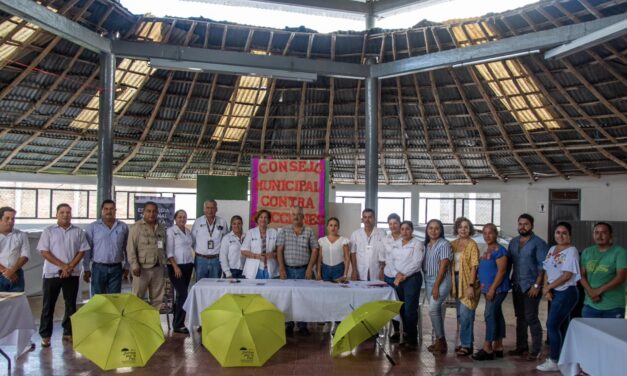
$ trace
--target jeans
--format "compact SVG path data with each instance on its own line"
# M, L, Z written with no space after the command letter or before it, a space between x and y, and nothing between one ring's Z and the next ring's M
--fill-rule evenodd
M323 263L322 264L322 279L325 281L332 281L344 277L345 267L344 262L334 266L329 266Z
M222 278L222 272L220 262L218 257L210 259L203 257L196 256L195 258L196 282L203 278Z
M94 262L92 266L91 291L91 295L102 294L119 293L121 292L121 288L123 273L122 265L120 264L110 266Z
M527 328L531 329L532 345L531 351L536 354L541 352L542 346L542 336L543 330L538 315L538 310L542 295L541 291L535 298L530 297L527 291L523 292L517 285L513 285L513 301L516 320L516 349L527 351L529 349Z
M53 330L53 319L56 302L60 292L62 292L65 303L65 310L62 322L63 331L63 335L72 335L72 329L70 320L70 316L76 312L76 303L79 287L79 276L72 276L65 278L43 278L43 303L40 321L39 333L42 338L47 338L51 337Z
M244 272L240 269L232 269L231 267L230 271L232 276L232 278L238 279L245 278L242 273Z
M585 318L625 318L625 308L617 308L606 310L598 310L594 308L587 305L584 305L582 312L582 316Z
M474 332L475 310L469 308L460 302L459 311L460 335L460 346L468 348L473 348L474 338Z
M404 330L407 334L407 341L410 343L416 344L418 340L417 328L418 320L418 311L419 307L420 291L422 284L422 273L418 272L410 276L404 281L397 286L394 285L394 278L384 276L384 281L394 288L400 301L404 302L403 306L400 313L403 324Z
M287 279L305 279L306 271L307 267L295 267L297 268L286 266L285 269L286 269ZM297 322L297 325L300 330L306 329L307 325L305 322ZM294 323L295 322L291 321L286 323L286 328L293 331Z
M563 291L559 291L553 290L553 297L551 306L547 320L547 329L549 333L550 359L556 362L558 361L564 338L566 333L563 326L564 322L570 318L570 314L576 305L579 297L579 293L576 286L571 286Z
M425 277L425 288L429 304L429 315L431 320L432 326L437 338L442 338L445 336L444 327L444 315L443 304L451 290L451 279L450 274L444 278L439 287L439 295L438 300L434 300L432 296L432 292L436 279L436 275Z
M486 299L484 311L484 319L486 324L485 341L490 342L505 338L506 332L506 325L502 309L502 304L507 295L507 292L495 293L493 300L489 301Z
M181 270L182 274L181 278L176 278L173 267L170 265L167 266L169 278L176 293L176 298L174 306L174 316L172 325L174 329L184 328L185 324L185 316L186 314L183 307L188 295L188 290L194 265L191 263L186 264L180 264L178 265Z
M259 269L257 270L256 279L270 279L269 274L267 269Z
M17 277L17 281L14 283L12 283L1 274L0 275L0 292L24 292L25 284L24 273L22 269L19 269L15 274Z

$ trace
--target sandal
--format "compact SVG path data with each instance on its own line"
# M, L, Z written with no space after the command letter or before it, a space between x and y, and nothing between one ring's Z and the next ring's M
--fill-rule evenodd
M44 348L50 347L51 343L50 342L50 337L44 337L46 338L42 338L41 345Z
M456 350L456 355L459 356L465 356L472 355L472 350L469 348L465 347L461 347L457 352Z

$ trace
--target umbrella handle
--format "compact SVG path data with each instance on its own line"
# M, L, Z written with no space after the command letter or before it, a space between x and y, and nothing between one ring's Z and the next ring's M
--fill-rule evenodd
M388 360L394 367L396 364L392 357L391 357L385 349L383 345L380 343L378 337L375 341L375 343L379 346L381 350L384 354Z

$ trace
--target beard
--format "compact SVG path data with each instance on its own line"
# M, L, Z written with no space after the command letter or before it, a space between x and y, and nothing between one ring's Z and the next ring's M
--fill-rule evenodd
M527 237L531 235L532 234L532 230L526 231L522 230L518 230L519 235L523 237Z

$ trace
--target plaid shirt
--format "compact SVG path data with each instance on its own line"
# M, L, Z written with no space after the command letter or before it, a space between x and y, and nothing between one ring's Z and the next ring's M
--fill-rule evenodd
M296 235L292 226L282 228L279 232L276 243L277 247L281 246L285 247L283 253L286 266L291 267L295 267L306 266L310 260L312 250L319 248L317 238L311 228L305 227L300 235Z

